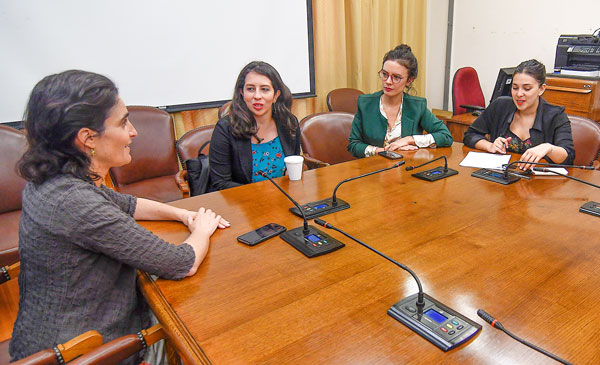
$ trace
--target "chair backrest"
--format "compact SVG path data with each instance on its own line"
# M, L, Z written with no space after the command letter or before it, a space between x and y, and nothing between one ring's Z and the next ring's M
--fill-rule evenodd
M461 108L460 105L473 105L485 107L485 102L484 97L476 70L471 67L464 67L457 70L454 76L452 86L453 113L454 115L466 113L468 111L464 108Z
M175 147L175 139L173 123L170 115L164 111L153 107L143 106L129 106L129 119L138 132L137 137L133 139L130 150L132 159L129 164L119 167L110 168L110 175L116 190L141 197L145 197L161 201L180 199L182 195L173 176L178 173L179 169Z
M18 227L21 214L22 194L26 181L17 174L16 169L16 164L26 150L27 143L25 134L18 130L4 125L0 125L0 266L9 265L19 261L18 248Z
M325 112L307 116L300 122L301 134L301 140L304 152L311 157L330 164L334 164L356 159L347 151L348 141L354 116L350 113L342 112Z
M135 354L147 346L149 346L166 337L162 325L158 324L148 329L140 331L140 333L123 336L111 341L80 357L71 362L72 365L90 365L115 364Z
M176 143L176 148L179 159L183 167L186 160L198 157L199 148L211 140L215 125L208 125L206 126L202 126L191 130L185 133ZM209 145L206 146L201 153L208 154L209 149Z
M218 113L218 119L220 119L229 113L229 110L231 106L231 101L228 101L219 108Z
M327 96L327 104L329 111L340 112L345 112L355 114L357 111L357 104L358 96L364 94L362 91L356 89L350 88L338 88L340 89L335 89L329 92Z
M588 118L580 116L568 115L571 124L572 136L576 154L574 162L575 165L582 165L591 166L596 159L598 159L600 152L600 125L596 122Z

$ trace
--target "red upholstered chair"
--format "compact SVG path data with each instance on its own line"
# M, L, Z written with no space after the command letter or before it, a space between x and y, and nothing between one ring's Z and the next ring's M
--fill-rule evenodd
M94 365L115 364L126 359L140 351L147 346L149 346L166 337L162 325L158 324L146 330L143 330L138 334L127 335L106 343L92 351L74 360L69 364L76 365Z
M457 70L454 76L452 88L453 110L454 115L473 112L477 113L485 109L485 102L484 97L476 70L471 67L464 67Z
M581 165L592 166L595 160L598 160L600 152L600 125L596 122L583 116L568 115L570 120L573 140L576 154L574 162L575 165Z
M307 116L300 122L301 136L301 141L306 162L309 167L319 167L331 164L339 163L355 159L347 150L348 140L352 126L354 115L350 113L340 112L325 112Z
M19 261L18 248L18 229L21 213L21 197L26 181L18 175L15 169L16 164L26 150L26 137L24 133L16 129L6 126L0 125L0 267L10 265Z
M362 91L356 89L350 88L338 88L340 89L335 89L329 92L327 96L327 104L329 111L341 112L345 112L355 114L357 111L357 104L358 96L364 94Z
M131 151L132 161L126 165L110 169L110 176L117 191L162 202L167 202L183 198L189 191L187 184L181 179L175 146L175 139L173 123L169 114L157 108L145 106L129 106L129 119L138 132L138 136L132 140Z

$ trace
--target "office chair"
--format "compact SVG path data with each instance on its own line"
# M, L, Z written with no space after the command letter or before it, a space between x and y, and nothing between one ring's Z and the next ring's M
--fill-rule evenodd
M21 215L21 197L26 181L17 174L16 169L16 164L25 151L27 143L25 134L19 130L6 126L0 125L0 266L7 266L19 261L18 246L18 228Z
M308 166L312 168L325 166L330 164L334 164L357 159L347 151L348 139L352 126L354 115L350 113L342 112L325 112L307 116L300 122L301 138L304 154Z
M110 168L110 175L116 191L162 202L167 202L183 198L189 192L189 188L180 175L175 145L174 127L170 115L164 111L153 107L145 106L128 106L129 118L139 135L133 139L130 150L132 159L129 164L119 167Z
M457 70L453 79L452 89L453 111L454 115L466 113L473 113L473 115L479 115L485 108L485 102L484 97L476 70L471 67L464 67Z
M592 166L595 160L598 160L600 153L600 125L596 122L588 118L582 116L568 115L571 124L572 136L576 153L574 161L574 165L581 165Z
M340 112L345 112L355 114L357 111L357 104L358 96L364 94L362 91L356 89L350 88L339 88L333 90L329 92L326 99L328 108L329 111Z
M106 343L99 347L87 353L71 362L72 365L91 365L116 364L121 361L126 359L134 354L166 337L162 325L158 324L148 329L144 329L137 334L126 335Z

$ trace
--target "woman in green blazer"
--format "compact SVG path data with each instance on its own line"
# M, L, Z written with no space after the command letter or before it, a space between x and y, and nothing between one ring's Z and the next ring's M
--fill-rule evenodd
M444 147L452 145L452 137L447 127L428 110L425 98L409 95L404 90L409 90L418 73L418 63L409 46L403 44L388 52L384 56L382 68L379 72L382 82L383 90L372 94L360 95L358 101L358 110L355 115L349 139L348 151L358 158L372 156L382 151L414 150L423 147ZM423 135L424 130L430 134Z

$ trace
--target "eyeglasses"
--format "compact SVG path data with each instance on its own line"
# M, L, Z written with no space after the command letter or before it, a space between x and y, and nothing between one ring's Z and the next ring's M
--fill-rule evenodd
M389 74L388 72L384 70L380 70L378 73L378 74L382 81L386 81L391 75L392 81L392 83L396 84L401 82L405 78L401 76L393 74Z

